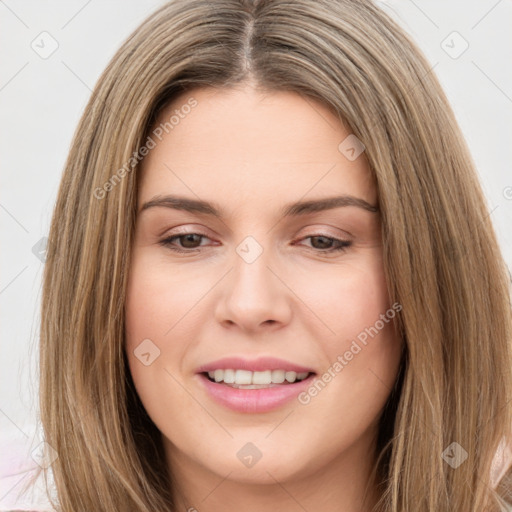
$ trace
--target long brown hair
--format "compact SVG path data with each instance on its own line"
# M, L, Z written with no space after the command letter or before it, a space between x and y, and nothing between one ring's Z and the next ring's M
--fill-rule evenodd
M127 39L100 78L78 126L66 164L53 217L44 277L40 355L40 412L46 440L59 456L51 465L60 511L113 510L149 512L174 510L173 497L161 442L161 435L144 410L131 380L124 351L124 300L136 210L137 172L148 132L161 109L178 93L200 87L230 87L250 83L265 91L290 90L323 103L362 141L378 187L386 275L390 298L403 306L395 324L405 343L401 372L381 418L374 479L382 497L378 507L385 512L498 511L506 490L503 483L497 492L491 489L489 478L493 456L501 439L511 440L512 417L508 402L512 391L509 281L471 158L446 98L429 64L401 28L368 0L175 0L156 11ZM446 449L468 456L458 467L447 462Z

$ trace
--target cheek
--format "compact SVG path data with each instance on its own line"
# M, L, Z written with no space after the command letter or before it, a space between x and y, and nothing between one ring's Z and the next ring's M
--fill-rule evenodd
M304 274L303 280L295 286L298 293L310 307L311 311L322 321L326 329L324 339L328 342L330 347L355 337L367 327L372 326L390 307L388 293L382 263L378 253L368 255L360 260L329 268L325 271Z
M204 304L197 299L205 296L218 279L218 275L211 272L184 271L171 268L166 261L152 251L141 249L133 252L128 282L125 305L125 348L133 380L139 394L145 406L151 411L152 404L158 408L163 397L162 393L170 393L171 400L179 407L182 400L186 398L180 391L180 386L173 377L180 378L184 371L189 369L186 363L187 354L191 352L202 337L195 330L199 331L203 324Z
M187 347L180 343L172 343L173 336L182 335L186 322L178 322L188 310L186 296L197 297L197 293L186 286L180 289L180 278L162 270L156 262L139 254L134 254L130 271L125 304L125 346L130 372L138 395L147 413L160 431L165 432L174 423L175 411L180 411L181 421L178 426L185 424L200 416L181 384L180 370ZM176 293L177 288L182 291Z
M165 343L180 327L182 320L188 321L194 305L198 300L212 285L214 276L203 275L170 268L167 262L160 257L156 257L141 249L140 251L134 251L128 283L125 308L126 318L127 348L146 337ZM173 349L167 343L166 350Z
M344 296L347 306L340 315L336 327L341 336L336 356L343 353L343 359L348 363L345 369L349 374L353 372L354 386L368 390L377 387L382 387L387 393L387 384L391 388L395 378L401 352L401 344L397 338L394 326L394 319L401 309L401 305L390 303L383 267L377 261L367 272L353 273L353 279L344 290Z
M135 251L132 259L126 295L125 308L125 348L132 377L137 391L147 410L152 410L151 402L157 398L155 391L169 385L170 376L165 372L170 359L179 360L179 345L165 344L166 333L175 321L171 313L178 306L172 301L176 294L173 287L167 285L164 275L155 272L156 266Z
M316 286L309 289L307 300L309 304L314 304L314 311L317 317L323 320L323 327L317 322L326 334L323 338L318 336L325 359L324 373L318 377L325 382L318 385L323 398L316 404L337 404L334 409L352 411L348 414L355 419L365 417L369 421L382 407L396 379L400 361L402 347L394 329L394 319L401 309L401 304L390 304L383 268L379 257L355 264L343 266L337 276L316 276ZM304 285L303 290L304 296L307 289ZM317 391L311 390L316 397Z

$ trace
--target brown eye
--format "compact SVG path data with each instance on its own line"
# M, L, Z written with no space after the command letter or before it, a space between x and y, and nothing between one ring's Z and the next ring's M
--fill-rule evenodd
M311 240L311 244L314 248L319 249L330 249L333 244L334 239L323 236L313 236L308 238L312 239Z
M181 242L181 246L185 248L195 248L199 246L200 245L202 236L197 234L191 233L192 234L181 235L177 237Z
M329 237L324 235L319 234L317 235L312 235L304 238L303 240L310 240L311 245L308 246L308 247L321 253L327 253L339 251L343 251L352 245L352 242L345 240L341 240L333 237Z
M174 251L179 252L191 252L199 248L203 245L201 243L203 239L208 239L208 237L204 235L197 233L184 233L182 234L174 235L163 240L159 243L162 245L169 248ZM177 245L176 241L180 241Z

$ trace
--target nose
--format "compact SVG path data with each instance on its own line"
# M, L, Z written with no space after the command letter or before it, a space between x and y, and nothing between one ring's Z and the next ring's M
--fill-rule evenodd
M216 320L224 326L231 329L235 326L247 333L269 332L280 328L289 323L292 315L292 292L287 288L278 272L270 262L269 254L265 251L254 261L249 263L235 253L233 268L222 282L222 288L215 312Z

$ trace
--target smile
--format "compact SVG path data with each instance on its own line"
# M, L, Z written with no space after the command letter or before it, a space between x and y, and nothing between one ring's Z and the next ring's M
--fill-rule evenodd
M226 408L238 413L259 414L269 412L283 407L292 402L311 385L316 373L306 373L306 377L301 380L295 378L299 376L289 375L289 379L293 377L293 383L285 379L282 383L256 384L242 384L217 382L206 373L201 373L197 375L208 399Z

